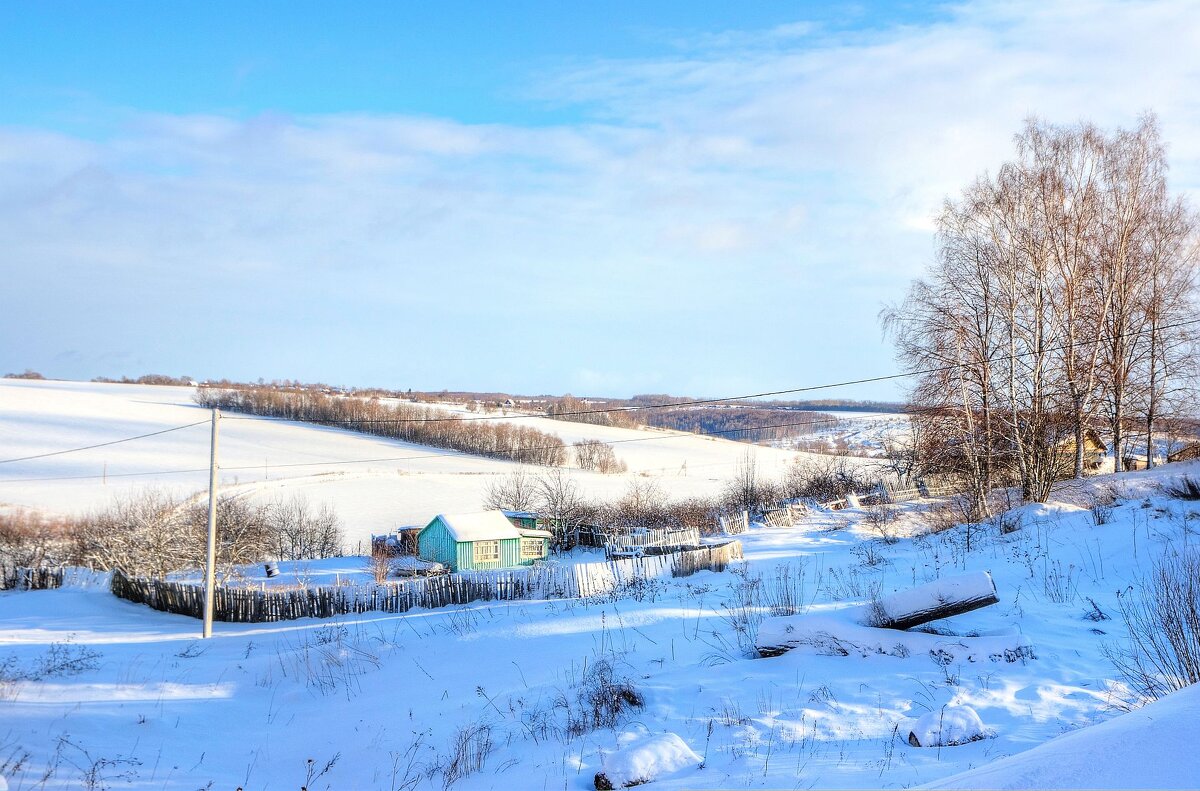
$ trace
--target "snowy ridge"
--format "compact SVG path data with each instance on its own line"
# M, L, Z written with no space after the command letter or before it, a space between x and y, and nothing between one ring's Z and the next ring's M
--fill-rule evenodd
M1200 784L1200 751L1196 748L1200 733L1200 685L1193 685L1169 695L1138 710L1122 714L1108 721L1065 734L1022 753L998 759L992 763L921 787L935 789L1124 789L1143 788L1166 789L1194 789Z

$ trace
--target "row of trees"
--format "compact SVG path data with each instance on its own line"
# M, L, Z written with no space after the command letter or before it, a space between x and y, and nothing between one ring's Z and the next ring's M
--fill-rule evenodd
M81 517L54 519L30 511L0 514L0 578L16 569L60 565L86 566L103 570L118 569L131 576L162 577L171 572L201 567L205 561L207 541L207 503L201 498L183 498L156 490L143 490L116 501L109 507ZM337 515L327 506L315 508L302 496L273 502L256 502L243 497L230 495L219 498L217 514L218 535L217 562L223 568L266 560L310 560L341 555L343 549L343 532Z
M376 398L367 399L347 396L333 396L311 391L286 391L263 387L231 389L200 389L194 400L203 407L320 424L333 424L345 429L488 457L502 458L528 464L559 466L568 462L567 448L558 436L521 425L503 421L469 420L443 409L399 401L387 403Z
M838 419L835 415L810 409L805 402L772 401L768 402L736 402L690 406L669 406L692 399L667 395L639 395L627 400L588 401L567 395L549 402L545 409L546 415L555 419L606 426L631 427L646 425L683 431L721 435L733 440L751 443L770 443L813 434L837 424ZM877 402L845 402L829 401L830 405L868 405ZM897 409L896 404L881 404L886 409Z
M1043 500L1061 474L1083 475L1087 432L1102 428L1119 459L1128 449L1130 432L1136 425L1150 457L1156 425L1166 416L1190 403L1196 343L1196 219L1185 203L1168 192L1166 158L1156 121L1149 115L1133 130L1104 131L1089 123L1060 127L1031 119L1016 139L1016 156L992 175L981 176L956 199L948 199L938 220L938 256L924 277L914 282L904 302L881 315L906 368L919 372L910 393L916 442L916 475L950 474L963 478L981 508L986 508L986 492L995 485L1019 484L1025 499Z

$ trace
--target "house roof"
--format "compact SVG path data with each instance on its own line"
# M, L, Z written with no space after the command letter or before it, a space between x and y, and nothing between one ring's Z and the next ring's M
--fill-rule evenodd
M434 519L440 519L457 542L468 542L507 539L516 539L521 537L536 538L552 538L551 532L543 530L516 528L501 510L490 511L452 514L440 514Z
M1189 460L1200 458L1200 442L1192 442L1177 450L1173 453L1169 454L1168 458L1171 462Z

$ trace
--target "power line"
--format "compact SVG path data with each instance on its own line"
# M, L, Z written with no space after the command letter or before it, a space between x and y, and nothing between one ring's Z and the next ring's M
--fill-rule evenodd
M409 423L478 420L514 419L541 417L564 417L707 404L805 392L892 380L971 367L977 363L954 363L921 370L761 393L712 399L702 399L664 404L613 408L560 413L554 416L536 415L452 417L448 418L309 420L294 421L319 425ZM1198 318L1148 330L1112 335L1032 352L1013 354L988 359L988 363L1010 361L1124 337L1134 337L1153 332L1200 324ZM36 459L131 441L200 425L209 421L198 422L100 444L27 457L0 461L6 463ZM801 421L719 431L683 433L676 436L715 436L776 428L837 422L840 418L832 417L811 421ZM444 457L446 453L416 456L340 461L294 463L273 465L278 468L404 461ZM97 479L107 476L64 476L47 478L11 479L0 483L19 483L44 481ZM125 477L196 472L201 470L177 470L171 471L112 474L106 477ZM292 419L267 416L226 417L232 420L292 421ZM609 441L608 445L672 438L668 437L648 437ZM258 469L258 464L238 467L225 467L222 471ZM526 450L546 450L557 446L532 446ZM449 449L451 453L475 454Z
M87 446L73 448L23 457L0 460L0 464L4 464L38 459L78 452L129 442L165 434L208 423L208 420L173 427L135 436L110 441Z
M458 421L511 420L536 418L553 419L602 414L630 412L731 402L786 395L876 383L972 367L979 363L963 362L892 374L773 391L716 398L690 400L657 404L638 405L542 414L492 415L408 418L382 418L312 419L249 415L231 416L224 418L230 420L254 420L303 422L321 425L426 423ZM1099 337L1035 351L1024 352L987 358L989 364L1020 359L1128 337L1136 337L1150 333L1200 324L1199 318L1160 327ZM820 411L819 407L802 411Z

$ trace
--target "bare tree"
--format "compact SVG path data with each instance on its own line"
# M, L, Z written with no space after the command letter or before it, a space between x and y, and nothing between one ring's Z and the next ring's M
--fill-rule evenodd
M490 483L485 493L483 504L485 508L518 511L530 511L536 507L538 491L537 480L523 467L519 467L507 475Z
M609 474L623 472L627 469L626 465L618 459L611 445L591 438L575 442L574 446L577 464L581 469Z
M1167 393L1178 384L1194 349L1194 334L1180 322L1195 311L1193 214L1166 194L1164 155L1153 116L1133 130L1108 134L1089 124L1061 127L1030 120L1016 140L1017 157L1003 165L994 177L982 176L943 208L938 227L938 257L923 279L914 283L903 303L884 311L881 317L906 367L919 371L910 394L916 427L924 434L917 467L956 475L966 484L979 511L986 514L989 490L998 483L1018 483L1026 500L1043 500L1058 477L1082 474L1086 435L1104 414L1119 455L1130 410L1142 414L1149 439Z
M280 500L272 503L267 512L267 522L271 535L273 552L279 560L311 560L342 555L344 537L339 518L327 503L315 510L303 495L296 495L287 500Z
M554 468L543 472L536 480L538 515L550 523L555 546L560 549L568 549L578 544L579 530L589 510L575 482L563 468Z

